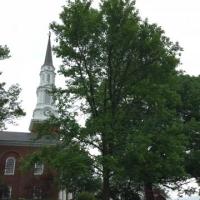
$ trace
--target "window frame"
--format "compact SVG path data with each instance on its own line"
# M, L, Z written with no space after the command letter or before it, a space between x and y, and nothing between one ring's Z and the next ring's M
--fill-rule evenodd
M38 162L34 164L34 170L33 174L36 175L42 175L44 171L44 165L45 164L41 163Z
M47 79L47 83L50 83L51 79L50 73L49 75L48 73L46 79L47 77L46 81Z
M4 193L5 191L2 192L2 194L1 199L4 200L10 200L12 197L12 186L7 186L8 190L8 192Z
M33 191L32 196L33 200L42 200L42 188L39 186L33 186Z
M8 157L5 162L4 175L14 175L15 173L16 159L16 158L12 156L13 157ZM11 160L13 161L12 171L11 172L11 167L7 166L10 164L8 163L10 159Z
M50 105L51 105L51 96L50 96L48 91L45 91L44 98L44 100L45 104Z

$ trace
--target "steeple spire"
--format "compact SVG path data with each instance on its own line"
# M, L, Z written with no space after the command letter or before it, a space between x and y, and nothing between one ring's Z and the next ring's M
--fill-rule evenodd
M49 118L50 115L56 115L57 113L56 108L53 101L51 94L49 93L55 85L55 69L53 65L52 54L51 48L50 33L49 34L48 42L47 46L46 55L44 63L41 67L40 74L40 83L37 89L37 103L35 109L34 109L32 118L31 123L29 128L31 132L34 128L33 129L35 123L36 124L39 122L41 122Z
M51 43L51 32L49 32L49 37L47 46L45 60L43 65L49 66L53 66L52 54Z

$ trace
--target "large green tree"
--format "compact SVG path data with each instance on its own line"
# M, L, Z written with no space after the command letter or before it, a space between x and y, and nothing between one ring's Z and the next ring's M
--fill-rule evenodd
M0 130L5 128L5 124L8 123L13 123L13 121L14 119L19 117L25 115L25 114L20 105L20 101L18 99L19 95L21 90L17 84L15 85L10 86L7 90L6 86L5 88L6 84L5 82L0 82ZM9 58L9 50L7 46L1 46L0 44L0 60L4 59ZM1 76L1 71L0 74Z
M187 146L186 157L187 158L185 163L187 172L199 182L200 182L200 170L199 172L200 164L200 159L199 161L200 153L200 111L199 107L200 103L200 76L197 77L193 76L186 75L182 75L178 77L178 93L180 94L181 98L181 104L178 108L177 110L180 116L184 123L184 127L185 135L188 137L189 141Z
M10 51L9 50L7 46L4 46L0 45L0 60L8 58L9 56Z
M65 148L75 142L89 154L91 148L98 152L90 156L96 172L100 173L103 181L102 186L102 200L109 200L111 196L112 184L121 181L130 181L145 185L146 199L153 199L152 188L153 184L179 181L185 175L184 170L185 140L182 121L175 110L180 103L180 98L175 86L177 75L176 67L179 63L179 54L181 49L177 43L173 44L164 34L163 30L155 24L151 24L146 20L141 20L135 7L134 1L124 0L102 0L98 9L94 9L91 5L91 1L85 0L68 1L60 15L61 23L51 23L51 29L55 32L58 43L55 50L58 57L62 58L63 64L58 72L66 78L66 88L56 88L54 95L58 108L59 118L51 120L52 126L60 127L57 131ZM82 126L78 123L80 116L84 116L86 122Z

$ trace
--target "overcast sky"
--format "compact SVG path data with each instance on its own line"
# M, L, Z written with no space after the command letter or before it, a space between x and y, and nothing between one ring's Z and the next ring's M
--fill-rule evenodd
M65 1L63 0L0 0L0 45L7 44L11 51L11 58L0 62L0 69L3 73L0 82L4 81L9 85L13 83L19 83L22 89L21 97L22 101L22 105L27 114L24 118L18 120L18 126L8 126L8 130L13 131L28 131L28 129L32 115L33 110L36 104L36 89L39 84L39 76L40 68L44 61L48 35L48 28L50 22L58 20L58 16L61 11ZM167 36L171 38L172 41L178 41L184 49L184 51L181 58L182 64L181 68L189 74L197 76L200 75L200 22L200 0L137 0L136 5L142 18L148 18L150 22L156 23L162 27L165 31ZM54 57L54 65L58 70L59 60Z

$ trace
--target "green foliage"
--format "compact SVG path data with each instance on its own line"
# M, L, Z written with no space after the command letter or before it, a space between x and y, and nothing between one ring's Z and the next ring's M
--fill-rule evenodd
M31 170L35 163L39 162L43 162L46 166L50 166L54 170L55 170L58 175L55 179L57 185L61 188L67 188L67 192L72 192L75 194L83 190L91 192L98 190L100 184L100 180L94 176L94 171L91 158L88 156L84 150L79 148L79 146L75 144L71 144L70 146L64 146L60 145L52 147L45 147L41 149L41 151L36 152L31 155L27 157L23 160L21 165L22 171L26 171Z
M141 200L142 189L142 185L140 185L133 180L129 179L128 177L122 176L118 176L118 178L114 177L112 179L110 185L110 191L111 191L110 195L112 199L118 200L122 199L131 200Z
M10 86L7 90L5 86L6 84L3 82L1 82L0 85L0 130L5 128L5 123L13 123L13 119L25 115L25 114L21 107L20 106L20 102L18 99L19 95L21 90L17 84L15 85ZM8 58L9 56L9 50L6 45L4 47L0 45L0 60L3 59ZM0 74L1 76L1 71Z
M10 57L9 54L10 52L7 46L6 45L4 46L0 45L0 60L5 59Z
M86 192L80 192L82 193L78 194L77 200L95 200L95 198L93 194Z
M5 123L13 123L13 119L25 115L24 111L21 109L20 105L20 101L18 101L18 98L21 90L18 85L13 85L7 89L5 89L5 83L0 83L0 129L6 128L5 127Z
M184 123L184 127L185 135L187 136L189 141L187 147L186 155L186 159L185 163L187 172L199 182L200 178L200 173L198 169L200 168L199 155L200 157L200 108L199 110L200 100L200 96L199 98L200 90L200 76L196 77L187 75L180 75L178 81L178 91L181 97L182 103L178 108L178 112L182 119Z
M56 158L54 163L66 184L70 183L70 178L74 180L76 185L74 169L79 173L81 168L89 170L91 165L102 177L102 200L108 200L113 191L117 188L119 196L124 194L118 189L118 182L129 183L131 179L137 185L148 185L152 189L152 184L162 184L175 182L187 176L184 166L186 148L188 144L185 128L182 118L177 110L182 108L182 97L178 89L178 80L179 73L175 70L179 63L181 49L177 43L173 43L164 34L163 30L155 24L150 24L148 20L142 21L135 8L135 1L123 0L102 0L99 9L94 9L89 0L68 1L60 15L61 23L52 22L51 29L55 32L58 43L54 50L63 61L59 73L66 78L66 87L54 89L54 97L58 108L59 118L51 118L51 122L59 128L57 133L61 140L58 152L65 151L58 156L53 150L49 154ZM83 127L77 121L79 114L87 118ZM74 144L82 152L74 155ZM99 153L90 155L90 148L94 149ZM90 158L89 162L85 162L85 157ZM69 172L65 172L64 168L69 168ZM83 177L87 174L82 173Z

